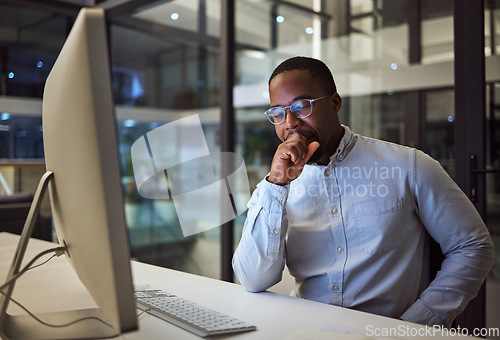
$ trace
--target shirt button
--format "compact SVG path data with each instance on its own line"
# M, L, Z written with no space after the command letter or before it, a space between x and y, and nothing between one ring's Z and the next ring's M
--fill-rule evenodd
M325 171L325 175L328 176L330 176L332 172L330 169L326 169Z
M333 289L334 291L338 291L340 289L338 285L336 283L334 286L333 284Z
M274 229L273 232L275 234L279 234L279 230L278 229Z
M338 209L334 208L333 210L332 208L332 213L335 214L339 213L338 212Z
M341 253L345 250L341 247L338 247L337 250L340 254Z
M278 196L277 199L279 202L282 202L283 198L282 196Z

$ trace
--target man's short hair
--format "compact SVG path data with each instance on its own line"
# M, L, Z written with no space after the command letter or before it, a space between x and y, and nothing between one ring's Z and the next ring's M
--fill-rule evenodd
M285 72L295 70L304 70L308 71L312 78L319 83L320 86L326 90L326 94L330 95L337 92L336 85L331 72L327 65L320 60L308 57L296 56L298 57L293 57L286 60L276 67L269 79L268 86L274 77Z

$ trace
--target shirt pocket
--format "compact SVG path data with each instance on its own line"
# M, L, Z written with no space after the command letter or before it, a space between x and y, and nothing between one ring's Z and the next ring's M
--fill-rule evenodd
M353 204L355 219L355 243L359 245L360 251L375 254L385 253L398 247L401 243L403 222L403 198L389 198L387 199L380 199L361 202Z

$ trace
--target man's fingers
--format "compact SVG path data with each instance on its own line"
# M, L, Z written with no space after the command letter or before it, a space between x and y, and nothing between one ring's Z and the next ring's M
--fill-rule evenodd
M276 153L271 166L271 171L267 180L272 183L283 185L289 183L297 178L301 173L304 166L319 147L319 143L315 141L307 145L304 143L295 141L288 143L284 143L280 145Z
M296 164L300 162L307 153L307 146L305 142L299 141L295 141L293 142L289 142L285 144L285 143L280 146L281 151L280 152L281 156L279 157L282 159L289 159L291 162Z

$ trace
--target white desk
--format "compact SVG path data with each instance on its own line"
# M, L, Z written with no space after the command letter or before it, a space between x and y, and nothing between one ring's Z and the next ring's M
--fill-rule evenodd
M322 339L357 339L362 335L374 335L366 339L377 339L375 332L398 331L399 336L390 339L402 339L431 338L427 336L410 336L424 333L426 327L393 319L269 292L261 293L248 293L239 285L140 263L132 262L132 269L135 283L147 283L154 287L165 290L215 310L232 316L257 326L258 330L229 336L210 337L213 339ZM17 282L13 296L35 313L95 307L94 303L64 257L55 258L43 266L28 272ZM143 340L166 339L202 339L190 333L148 314L142 314L139 318L139 331L121 335L120 339L138 339ZM4 283L18 240L18 236L0 232L0 281ZM43 241L31 240L25 257L28 261L37 253L54 245ZM11 303L8 312L14 314L23 312ZM444 337L437 333L442 340L452 336ZM348 334L348 332L357 334L356 336Z

